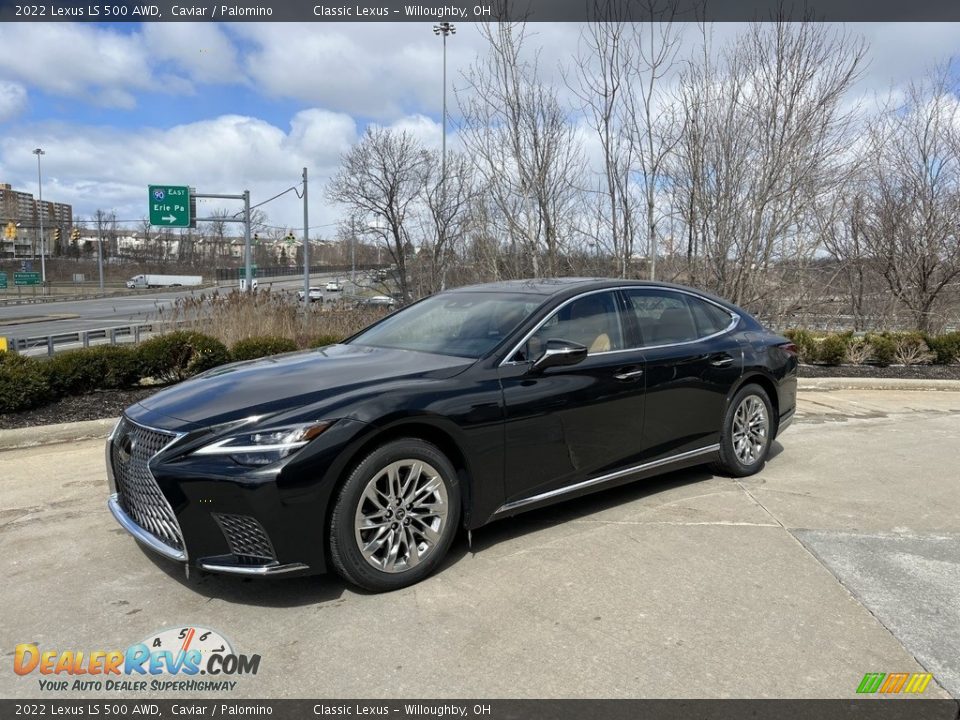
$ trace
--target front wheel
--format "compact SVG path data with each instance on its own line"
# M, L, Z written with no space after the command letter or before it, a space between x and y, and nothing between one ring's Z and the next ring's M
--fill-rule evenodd
M418 439L409 438L390 442L373 451L353 470L337 496L331 516L329 543L333 564L344 579L366 589L379 592L402 588L420 581L432 572L443 559L455 535L460 513L460 492L455 469L442 452L432 444Z
M761 386L749 384L743 387L735 394L728 407L724 418L720 441L720 462L714 465L714 470L721 474L736 477L743 477L755 474L764 467L772 441L773 415L771 401Z

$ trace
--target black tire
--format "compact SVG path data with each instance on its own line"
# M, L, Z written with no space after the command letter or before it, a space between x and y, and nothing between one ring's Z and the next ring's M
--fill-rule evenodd
M733 477L744 477L752 475L762 470L765 465L772 441L776 420L769 397L763 388L754 384L746 384L734 395L727 408L722 424L720 441L719 462L711 464L711 469L717 474ZM751 447L743 444L740 453L735 445L735 426L738 412L743 405L745 410L751 406L756 407L756 400L761 401L765 414L765 423L762 442L753 443ZM752 462L745 454L753 456ZM757 445L760 450L753 450Z
M414 438L405 438L386 443L369 454L353 469L335 497L329 529L330 557L339 575L348 582L374 592L392 591L417 583L432 573L444 558L456 533L459 521L461 496L456 471L445 455L433 444ZM445 506L445 517L422 510L429 505L396 505L398 491L388 500L385 493L374 490L373 495L392 514L389 518L363 494L372 483L376 489L391 487L387 469L398 463L398 483L410 480L414 465L408 467L404 476L405 461L421 462L426 469L413 480L414 487L407 492L416 495L416 485L423 489L437 476L444 489L431 491L420 502L432 501L429 508ZM378 539L382 542L370 560L363 554L360 543L375 544ZM366 519L380 525L365 527L360 525L361 502ZM391 566L389 549L395 545L399 548ZM427 531L436 539L434 543L426 536Z

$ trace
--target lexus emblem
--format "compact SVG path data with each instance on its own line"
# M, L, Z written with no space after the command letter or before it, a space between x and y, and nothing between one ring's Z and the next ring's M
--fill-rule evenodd
M120 440L117 445L117 450L119 461L125 464L130 461L134 446L134 442L131 434L125 434Z

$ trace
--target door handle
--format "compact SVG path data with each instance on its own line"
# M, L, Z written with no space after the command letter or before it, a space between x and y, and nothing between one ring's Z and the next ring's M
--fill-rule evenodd
M641 368L636 370L618 373L614 375L615 378L622 381L634 379L639 377L643 375L644 372Z
M727 355L720 358L713 360L710 364L715 367L722 367L729 366L733 361L733 357Z

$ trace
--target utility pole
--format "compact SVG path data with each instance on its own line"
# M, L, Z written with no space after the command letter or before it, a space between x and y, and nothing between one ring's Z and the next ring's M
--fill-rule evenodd
M351 233L350 237L351 253L351 283L356 287L355 276L355 254L357 237L355 223L355 218L351 216Z
M46 152L39 147L32 151L37 157L38 165L38 209L39 223L40 245L41 267L43 294L46 294L46 281L45 264L44 241L43 209L42 192L41 157Z
M252 293L253 289L252 264L251 220L250 195L249 189L243 192L244 210L245 262L245 288L248 293Z
M308 234L309 230L308 217L308 172L306 167L304 167L302 176L303 188L303 250L304 272L304 307L308 308L311 302L310 293L310 274L309 243Z
M102 233L98 225L98 262L99 284L99 288L102 293L104 289L103 262L102 241L103 243Z

